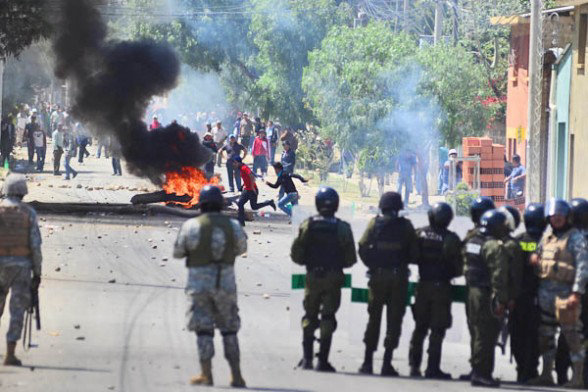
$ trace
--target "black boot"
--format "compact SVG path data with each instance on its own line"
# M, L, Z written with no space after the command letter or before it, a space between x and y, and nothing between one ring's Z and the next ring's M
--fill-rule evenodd
M399 374L393 367L391 363L392 362L393 350L388 348L387 347L384 353L383 363L381 373L382 376L397 377Z
M433 379L448 380L452 378L450 374L445 373L440 370L441 350L442 346L438 340L434 340L433 343L430 343L428 354L427 368L425 372L425 378L429 379Z
M373 351L366 348L365 353L364 361L359 370L359 373L366 374L373 374Z
M299 364L302 369L309 370L313 369L313 354L314 336L312 337L305 337L303 340L303 357Z
M321 337L320 342L320 347L318 357L318 363L315 369L322 372L336 372L336 369L330 364L328 360L330 352L332 337Z
M477 375L474 371L471 376L471 385L473 386L491 388L496 388L500 387L500 382L497 380L490 377L488 377Z

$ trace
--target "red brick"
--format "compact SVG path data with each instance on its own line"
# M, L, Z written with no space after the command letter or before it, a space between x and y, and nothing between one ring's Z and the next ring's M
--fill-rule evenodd
M481 144L480 139L476 137L464 137L462 141L462 145L465 147L468 146L472 146L479 147Z
M480 143L482 147L492 147L492 140L491 138L483 137L484 138L480 138Z
M504 161L502 156L500 159L494 159L492 163L493 164L493 168L500 169L504 170Z

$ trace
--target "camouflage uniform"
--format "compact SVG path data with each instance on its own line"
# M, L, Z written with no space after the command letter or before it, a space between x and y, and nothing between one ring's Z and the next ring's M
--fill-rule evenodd
M36 212L29 206L15 199L8 198L0 201L0 237L8 242L0 246L0 303L0 318L3 314L7 295L11 290L10 311L10 323L6 338L8 343L14 343L21 339L25 312L30 304L31 297L31 275L40 277L42 268L41 237ZM4 220L7 216L4 211L8 211L17 210L21 218L27 220L20 228L28 232L23 232L23 237L20 241L14 238L19 234L15 224ZM25 249L16 249L12 245L22 241L26 241Z
M469 318L469 324L471 336L471 362L473 373L491 380L494 367L494 356L495 346L500 330L500 320L494 316L492 306L493 297L501 304L506 304L509 298L508 289L508 268L506 251L502 242L491 237L486 237L478 232L470 237L464 247L465 271L466 281L468 286L467 311Z
M398 347L403 319L406 310L409 276L408 264L416 260L419 253L417 235L412 224L408 219L391 215L382 215L371 220L359 243L359 253L362 260L369 270L369 286L368 308L369 318L364 337L364 342L366 346L366 354L376 351L379 338L383 307L386 306L386 336L384 340L385 355L384 366L389 365L392 358L392 352ZM394 376L396 372L392 369L388 369Z
M343 269L350 267L356 262L356 253L353 235L349 224L336 218L316 216L308 219L300 225L299 232L291 247L291 258L297 264L305 266L307 270L305 292L303 304L305 312L302 320L303 338L303 346L306 358L313 351L314 334L316 329L320 329L321 351L318 358L327 362L332 336L337 327L336 313L340 305L341 297L341 289L344 284L344 278Z
M237 221L228 218L218 213L208 213L184 223L178 235L174 248L174 258L186 258L189 271L186 293L190 302L187 313L188 329L196 332L200 361L210 360L214 354L213 336L215 327L219 329L223 337L225 356L229 362L238 361L240 356L237 333L240 328L240 319L238 313L234 265L235 257L247 251L247 236Z
M419 272L420 277L416 292L413 314L416 324L410 344L409 361L411 368L418 372L421 364L424 340L430 329L427 375L440 374L440 362L442 351L442 345L446 330L452 325L451 308L452 298L451 279L460 276L463 271L463 260L461 256L461 241L456 234L446 229L438 231L430 226L416 230L419 241L420 256L418 260Z
M537 252L541 258L539 271L540 281L538 291L538 299L541 310L541 323L539 329L539 348L545 362L552 365L556 355L555 336L559 325L569 347L571 363L583 361L585 356L583 344L582 323L579 317L573 325L560 325L556 317L555 303L557 298L566 299L574 292L584 294L588 275L588 251L585 238L577 229L571 229L558 235L554 233L548 233L543 237Z

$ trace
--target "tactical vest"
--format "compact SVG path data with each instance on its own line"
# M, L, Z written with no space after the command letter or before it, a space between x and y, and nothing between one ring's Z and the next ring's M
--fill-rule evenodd
M330 220L310 218L307 235L307 245L305 255L305 264L309 270L317 269L334 270L343 269L343 254L339 237L339 218L334 221Z
M31 225L29 212L22 206L12 206L8 207L0 207L0 257L12 256L23 257L30 257L32 253L30 245L30 233Z
M491 276L489 268L482 254L482 248L488 240L485 236L478 232L470 238L465 244L466 260L466 273L465 273L467 285L472 287L487 288L491 288Z
M559 238L553 233L545 237L542 250L539 275L541 279L546 279L570 285L574 283L576 272L574 256L567 250L568 242L571 234L577 231L572 228Z
M368 253L368 261L370 268L392 269L396 268L407 267L409 262L409 248L405 245L406 241L405 231L407 226L404 218L389 218L378 216L376 219L371 240L370 241Z
M521 289L522 293L535 294L538 287L538 278L534 266L530 262L530 258L533 253L537 251L538 245L538 241L529 234L528 233L524 233L517 237L518 242L524 255L525 260L522 279Z
M235 249L234 230L230 218L220 214L204 214L196 218L200 226L200 240L196 249L191 251L188 256L186 262L187 267L196 267L211 264L220 264L233 265L236 258ZM218 227L223 231L225 243L224 250L221 259L215 259L212 252L213 230Z
M440 233L427 226L419 232L420 257L418 267L419 265L419 273L421 281L445 282L450 280L452 276L447 265L447 262L444 258L443 250L444 246L444 233Z

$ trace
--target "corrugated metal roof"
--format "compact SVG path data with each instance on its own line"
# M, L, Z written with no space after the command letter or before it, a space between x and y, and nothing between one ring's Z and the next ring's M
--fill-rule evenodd
M499 16L490 18L491 24L496 25L509 25L526 24L530 23L530 13L526 13L528 14L505 16ZM564 6L550 9L542 11L544 14L561 13L569 12L574 10L574 5ZM588 0L575 0L579 3L588 4Z

